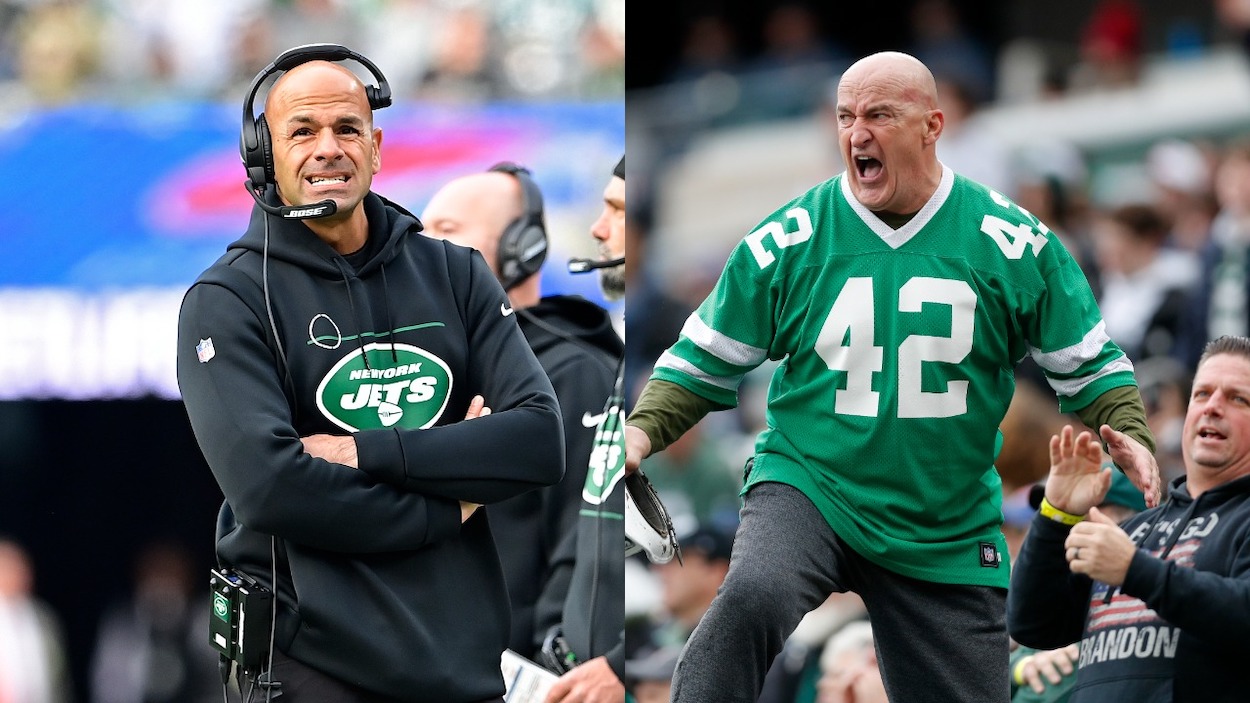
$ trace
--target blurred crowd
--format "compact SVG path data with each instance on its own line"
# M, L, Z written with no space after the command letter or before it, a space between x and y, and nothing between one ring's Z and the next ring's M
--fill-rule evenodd
M1179 443L1193 369L1205 342L1221 335L1250 332L1250 133L1201 132L1179 115L1174 130L1134 145L1117 174L1129 174L1116 189L1095 187L1100 155L1073 143L1048 138L1007 144L977 121L980 114L1008 104L1051 103L1077 97L1122 95L1137 89L1146 62L1192 55L1218 46L1236 51L1250 47L1250 4L1219 0L1204 8L1214 23L1206 30L1179 20L1155 27L1156 45L1146 41L1152 19L1135 0L1104 0L1091 4L1082 24L1074 25L1067 44L1036 58L1032 84L1019 84L1023 38L1009 38L998 47L970 30L951 0L917 0L905 5L910 43L876 48L908 51L934 71L946 122L937 150L943 164L1012 198L1055 232L1085 270L1111 335L1132 359L1158 449L1157 456L1165 482L1183 474ZM630 212L631 258L627 328L627 379L635 399L658 356L676 339L685 319L710 291L729 251L708 241L700 261L660 262L664 240L692 236L662 216L683 206L666 202L674 177L714 178L683 161L692 142L745 125L817 125L830 161L826 179L844 168L836 156L832 97L840 72L856 58L810 3L776 2L760 30L759 48L749 51L730 15L718 9L692 15L678 56L662 84L630 93L634 152L644 162ZM727 569L735 525L735 495L755 438L765 425L764 398L773 367L767 364L747 375L736 410L711 414L673 447L644 461L642 467L672 510L686 556L686 566L637 564L626 575L631 684L640 701L664 701L681 644L710 604ZM868 622L857 596L837 594L804 620L772 667L761 700L770 703L884 701ZM1036 508L1027 501L1031 488L1047 474L1047 439L1064 424L1079 421L1062 415L1042 376L1026 361L1017 372L1018 391L1002 428L1006 443L997 465L1004 482L1005 532L1014 551ZM1063 700L1035 695L1025 685L1014 700ZM739 238L756 222L742 221Z
M80 101L235 100L256 73L281 51L302 44L327 41L356 48L385 68L396 98L457 102L514 99L593 99L618 94L624 73L624 0L553 0L546 2L463 0L226 0L208 3L195 0L0 0L0 103L10 110Z

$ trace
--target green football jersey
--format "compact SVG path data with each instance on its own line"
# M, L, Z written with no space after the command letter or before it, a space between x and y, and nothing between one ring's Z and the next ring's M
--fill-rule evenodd
M1000 423L1014 394L1014 367L1028 354L1040 365L1065 412L1081 408L1110 388L1134 384L1131 363L1108 336L1085 275L1047 226L1002 195L944 168L940 185L928 203L904 226L894 231L854 198L843 175L822 183L769 216L735 248L713 292L688 319L677 342L657 362L652 378L672 382L719 404L734 407L742 375L767 359L781 360L767 393L767 428L757 440L755 462L743 489L770 480L794 485L812 499L836 533L861 555L897 573L934 582L1007 587L1007 551L1001 532L1001 482L994 467Z

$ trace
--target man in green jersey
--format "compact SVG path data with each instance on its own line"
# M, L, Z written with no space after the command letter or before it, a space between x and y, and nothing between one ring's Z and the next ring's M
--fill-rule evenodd
M1085 277L1050 229L1001 194L955 174L936 160L935 146L944 125L932 73L912 56L889 52L865 57L845 71L838 88L839 143L847 170L780 208L749 233L733 252L713 292L687 321L678 340L659 360L626 426L627 472L677 438L708 411L733 407L742 375L767 359L782 360L771 383L765 429L745 475L743 515L725 585L683 652L674 680L674 702L754 701L770 663L802 616L835 591L857 591L869 609L885 681L892 701L1007 701L1008 647L1004 614L1008 569L1002 532L1001 483L993 465L1000 438L996 430L1014 394L1014 367L1027 354L1039 364L1058 396L1060 408L1098 429L1112 458L1154 504L1159 494L1158 469L1131 363L1108 336Z

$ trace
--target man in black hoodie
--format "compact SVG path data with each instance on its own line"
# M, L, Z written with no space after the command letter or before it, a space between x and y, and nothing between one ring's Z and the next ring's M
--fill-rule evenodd
M594 448L582 495L574 571L563 613L563 632L579 664L561 677L549 693L546 703L619 703L624 701L624 525L625 503L623 482L625 455L622 431L624 424L623 367L618 367L614 387L596 427ZM619 299L625 295L625 161L623 155L603 190L603 208L589 231L598 244L600 256L598 266L601 288L608 299Z
M369 190L379 166L382 132L372 122L377 93L343 66L323 60L285 62L274 62L287 71L274 83L257 124L270 141L263 151L269 180L246 233L186 293L179 320L178 367L179 384L198 443L225 496L216 531L219 564L241 570L277 592L273 661L262 677L281 682L282 703L343 703L500 701L504 690L499 657L507 642L510 606L487 515L478 508L558 481L563 469L563 441L559 412L550 384L526 343L502 289L478 254L422 236L417 218ZM271 215L282 205L313 213L325 199L337 206L331 217L301 220Z
M1101 447L1088 431L1075 436L1070 425L1050 440L1051 466L1041 510L1034 520L1013 573L1008 598L1008 624L1012 637L1026 646L1049 649L1080 641L1077 677L1070 703L1244 701L1250 688L1250 669L1244 664L1250 653L1250 338L1225 336L1209 343L1198 364L1183 431L1183 455L1187 475L1173 480L1167 502L1118 524L1095 508L1109 488L1111 469L1101 469Z
M596 428L611 390L624 348L605 309L583 298L563 295L542 296L542 266L547 247L541 192L526 170L505 162L486 172L459 177L443 186L431 198L421 215L428 235L478 250L501 282L523 333L554 387L564 420L565 472L561 483L489 506L489 513L507 581L512 608L511 649L535 660L549 628L559 623L574 565L578 516ZM621 623L603 622L599 624L615 633Z

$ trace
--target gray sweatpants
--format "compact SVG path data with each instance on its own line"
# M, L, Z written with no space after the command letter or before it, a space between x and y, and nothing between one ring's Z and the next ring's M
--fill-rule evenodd
M781 483L761 483L747 493L727 577L712 604L684 648L673 679L673 703L753 703L759 695L766 671L801 618L835 592L854 591L862 597L870 615L882 677L892 703L1006 703L1009 699L1008 639L1005 622L1006 589L931 583L896 574L872 563L849 548L834 532L810 500L797 489Z

